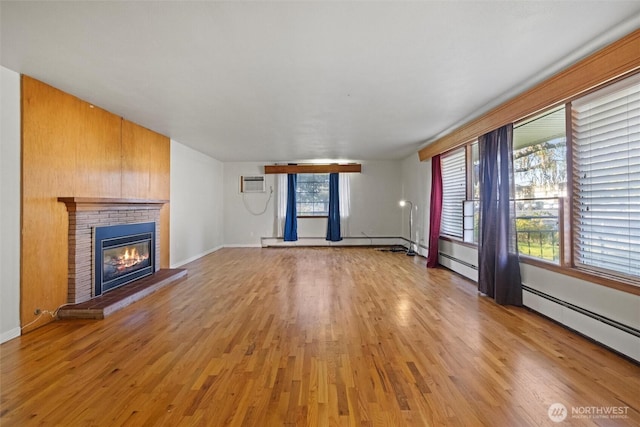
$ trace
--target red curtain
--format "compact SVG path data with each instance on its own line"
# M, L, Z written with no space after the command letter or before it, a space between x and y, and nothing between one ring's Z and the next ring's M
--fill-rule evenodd
M440 155L437 155L432 158L432 184L430 200L429 244L429 248L427 260L427 268L434 268L438 266L438 245L441 225L442 203L442 194L443 192Z

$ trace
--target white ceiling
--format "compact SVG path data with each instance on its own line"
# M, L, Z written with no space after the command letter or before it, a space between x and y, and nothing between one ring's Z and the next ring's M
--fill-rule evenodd
M565 1L285 2L155 2L1 2L1 65L33 77L165 135L222 161L281 161L311 159L400 159L412 154L440 133L474 116L640 26L640 1Z

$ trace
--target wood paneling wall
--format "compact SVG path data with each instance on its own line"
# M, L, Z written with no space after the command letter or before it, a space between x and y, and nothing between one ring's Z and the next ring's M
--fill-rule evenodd
M126 120L122 120L122 198L130 198L169 199L170 177L170 143L168 138ZM161 249L160 262L162 268L169 268L169 205L165 204L161 210L161 226L160 233ZM165 250L165 241L167 245Z
M151 199L170 199L170 139L151 131L27 76L22 76L22 226L21 261L21 324L25 333L53 319L47 314L37 320L36 309L52 311L66 302L68 251L67 237L68 217L65 205L57 201L58 197L101 197ZM169 204L161 210L161 268L169 268Z

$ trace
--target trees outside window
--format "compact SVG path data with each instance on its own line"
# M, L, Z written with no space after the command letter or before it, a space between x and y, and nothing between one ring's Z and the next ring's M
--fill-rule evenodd
M312 216L323 217L328 216L329 202L329 173L319 173L317 174L298 174L296 189L296 205L298 217Z
M561 216L562 199L566 194L567 178L565 109L562 107L518 125L514 128L514 173L516 196L516 228L518 235L518 245L520 254L559 263L560 259L560 242L559 227Z

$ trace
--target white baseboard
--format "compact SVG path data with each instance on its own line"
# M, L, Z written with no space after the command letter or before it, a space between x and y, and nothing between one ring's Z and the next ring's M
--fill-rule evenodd
M179 261L170 265L171 268L178 268L182 266L198 259L209 254L217 251L223 248L225 246L220 245L211 249L193 256L185 260Z
M8 331L3 332L0 336L0 344L20 336L21 334L21 329L19 326Z
M340 247L363 246L395 246L393 245L407 246L408 242L407 239L400 237L383 236L381 237L345 237L343 240L336 242L327 241L324 237L304 237L294 242L286 242L281 238L275 238L267 237L261 238L261 243L243 244L225 244L195 255L186 259L171 264L171 268L178 268L182 266L223 248L254 248L277 247ZM421 248L418 248L418 253L422 255Z
M342 240L336 242L328 241L323 237L301 237L296 241L284 241L283 238L261 238L262 247L339 247L362 246L381 246L406 245L407 242L403 239L398 237L346 237Z

